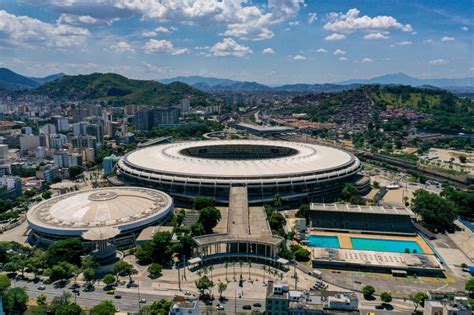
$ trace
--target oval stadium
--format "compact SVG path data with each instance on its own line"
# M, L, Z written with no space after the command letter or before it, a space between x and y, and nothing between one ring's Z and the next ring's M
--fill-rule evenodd
M214 198L220 203L228 203L230 186L247 186L249 203L256 204L271 202L277 192L283 201L323 201L337 196L346 182L360 182L361 176L357 174L361 167L360 161L350 153L326 146L282 141L258 140L212 140L175 143L152 146L139 149L124 156L117 164L117 172L126 182L162 190L174 197L177 202L188 202L198 195L206 195ZM368 182L361 185L368 186Z
M118 229L119 234L113 237L115 244L119 246L127 246L133 244L137 236L144 228L166 221L174 209L172 198L165 193L152 189L136 187L112 187L73 192L58 196L42 202L32 207L27 214L27 220L31 231L29 235L29 242L38 245L48 245L57 240L72 237L82 237L87 231L106 231L108 227Z

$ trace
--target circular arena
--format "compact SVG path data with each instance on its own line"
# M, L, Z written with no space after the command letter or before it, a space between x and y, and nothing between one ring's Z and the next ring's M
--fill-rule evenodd
M141 148L126 155L117 163L117 170L120 177L127 181L143 186L158 188L170 194L177 201L188 202L198 195L205 195L213 197L220 203L228 203L230 186L247 186L249 203L263 203L272 201L277 192L284 201L315 201L327 199L338 195L346 182L355 182L361 178L357 174L361 166L360 161L350 153L326 146L282 141L256 140L214 140L173 143Z
M30 243L38 245L48 245L57 240L72 237L81 237L86 233L100 233L111 228L117 229L120 233L114 237L114 243L118 246L127 246L133 244L140 231L149 226L166 221L173 211L174 207L172 198L165 193L152 189L136 187L110 187L69 193L55 197L37 204L28 211L27 216L28 224L31 230L29 237Z

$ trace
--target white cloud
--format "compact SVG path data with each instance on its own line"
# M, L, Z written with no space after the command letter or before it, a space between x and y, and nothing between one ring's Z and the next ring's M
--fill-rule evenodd
M110 46L110 48L116 52L123 53L135 53L135 51L127 42L123 41L122 41Z
M273 49L271 48L266 48L262 50L262 54L273 54L275 53Z
M328 23L324 24L324 29L335 32L345 32L349 33L357 31L371 31L395 29L401 30L405 32L412 32L413 29L409 23L404 25L399 22L393 16L380 16L370 17L366 15L362 16L359 16L360 12L357 8L352 8L345 13L339 13L333 12L328 15Z
M453 41L456 39L453 37L445 36L441 38L442 43L443 42L449 41Z
M340 49L337 49L332 53L337 56L338 55L345 55L346 53L346 52Z
M309 12L311 13L308 13L308 23L311 24L317 20L318 19L317 17L317 13L313 12Z
M234 39L230 38L224 38L222 42L215 43L208 51L214 56L227 56L244 57L254 52L248 47L243 45L238 44Z
M299 25L299 21L294 21L287 23L291 26L295 26Z
M149 40L148 40L144 47L145 52L148 54L163 54L180 55L189 53L189 50L186 48L178 48L174 47L173 43L167 40L161 40L151 39Z
M339 60L342 61L348 61L348 58L344 57L340 57Z
M363 58L361 61L361 63L369 63L373 62L373 59L369 58Z
M319 48L321 49L316 50L316 52L321 53L326 53L327 51L327 50L323 48Z
M460 27L461 30L466 32L470 29L468 27L464 25L465 26Z
M402 42L397 42L396 45L401 46L413 45L412 44L412 42L410 41L400 41Z
M163 0L159 1L145 0L116 0L115 7L122 9L140 13L146 19L155 19L161 21L175 22L187 24L193 24L206 25L221 24L225 25L227 29L224 33L225 36L230 36L253 40L259 40L272 38L274 34L270 29L271 26L285 21L297 15L303 0L269 0L266 6L251 5L246 1L198 0Z
M446 60L441 58L439 59L430 60L429 63L431 65L445 65L449 63L450 62Z
M431 43L434 41L431 39L427 39L423 40L423 43Z
M342 40L346 38L347 37L343 34L333 33L335 34L332 34L326 37L325 40L329 41L333 41Z
M65 48L73 46L79 46L84 45L90 33L87 29L64 24L58 24L58 25L46 23L36 19L26 16L17 16L0 9L0 46L18 46L37 47L60 48Z
M62 13L64 14L61 14L57 22L59 24L66 24L76 26L91 26L104 25L111 24L115 19L108 20L100 19L95 18L88 15L76 15L68 14Z
M157 33L154 31L150 31L146 32L143 32L142 36L145 37L153 37L157 36Z
M364 39L369 40L377 40L386 39L390 38L382 33L378 32L376 33L370 33L364 36Z
M293 60L299 60L297 61L302 60L306 60L306 57L302 55L298 54L292 57Z
M162 33L168 33L171 31L167 28L162 26L158 27L155 30L155 32Z

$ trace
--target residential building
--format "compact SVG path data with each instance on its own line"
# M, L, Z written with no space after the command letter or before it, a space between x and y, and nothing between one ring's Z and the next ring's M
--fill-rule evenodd
M174 303L169 312L170 315L198 315L200 314L200 310L199 301L191 300L185 300L187 301L182 301Z
M0 198L16 198L21 196L22 194L22 182L20 177L12 176L3 176L1 177L0 178Z
M288 297L288 284L279 284L272 281L268 281L267 285L267 289L265 307L265 314L270 315L287 315L288 313L289 300Z
M39 132L42 134L50 135L52 134L56 134L57 132L56 125L52 124L45 124L39 128Z
M108 175L112 173L115 165L120 159L122 157L112 156L108 156L103 159L103 165L104 175Z

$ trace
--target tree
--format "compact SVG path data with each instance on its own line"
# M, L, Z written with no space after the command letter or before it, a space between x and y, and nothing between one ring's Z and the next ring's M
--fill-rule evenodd
M50 199L52 195L51 191L44 191L41 196L42 196L42 198L46 200L46 199Z
M224 282L219 282L218 285L218 290L220 297L221 301L223 297L223 293L227 288L227 284L223 283Z
M168 300L164 299L159 299L161 300L155 301L149 306L141 309L139 313L139 315L163 315L168 314L172 304L172 302Z
M162 266L158 263L152 263L147 269L147 270L149 273L150 278L155 279L161 277L162 273Z
M2 275L4 274L0 275L0 295L8 288L11 286L11 281L8 277L7 275Z
M214 286L214 283L205 275L201 277L195 282L196 287L199 291L201 295L206 295L207 292L205 292Z
M38 295L36 299L36 303L39 305L44 305L46 304L47 296L45 294L41 294L39 295Z
M306 223L308 224L310 220L310 208L308 204L304 204L302 205L301 205L296 215L297 217L304 218L306 219Z
M213 207L216 205L216 200L210 197L199 195L194 199L194 209L199 210L206 208Z
M116 283L116 279L114 275L110 274L106 274L102 279L102 282L108 287L115 284Z
M382 292L384 293L381 293L380 297L382 302L386 304L388 304L392 301L392 297L391 293L387 292Z
M460 162L464 164L465 162L466 164L467 158L467 157L463 155L460 155L458 158Z
M132 275L134 275L138 274L138 271L129 263L125 261L121 260L122 261L117 262L113 268L113 272L117 277L117 282L118 280L118 276L120 275L129 277L129 282L132 283Z
M428 295L426 293L422 292L416 292L418 293L410 294L409 299L409 300L413 302L415 307L415 312L416 312L419 306L424 303L425 300L428 299Z
M346 183L343 187L342 191L341 192L342 197L345 201L349 201L355 197L359 197L359 194L357 189L354 185L350 183Z
M94 306L91 310L91 315L111 315L115 314L115 308L114 304L110 301L109 300L105 300Z
M24 289L19 287L11 288L6 290L3 294L3 307L7 314L22 314L27 310L28 295L26 294Z
M83 270L83 277L86 282L86 283L90 285L93 280L94 280L95 276L95 270L92 268L87 268Z
M68 303L61 305L57 307L54 313L56 315L80 315L82 314L82 310L80 306L77 304L68 302Z
M311 253L306 249L301 247L302 248L300 248L294 252L294 256L297 261L301 262L305 262L309 261L310 257L311 257Z
M206 234L211 234L213 229L221 219L221 214L219 210L217 208L213 207L205 207L200 210L199 222L201 223L204 228Z
M279 193L277 193L279 192L275 193L273 199L273 203L274 207L278 209L279 208L281 207L282 203L281 197Z
M46 252L46 258L48 265L52 266L62 261L66 261L73 264L79 266L81 262L81 257L84 253L82 241L78 238L69 238L71 239L60 240L55 242L49 246Z
M374 292L375 294L375 289L374 287L370 285L367 285L362 288L362 292L364 296L365 297L369 297L373 296Z
M465 286L465 290L470 294L474 294L474 277L470 279L466 282Z
M77 271L77 267L69 263L63 261L63 262L58 263L57 265L53 265L52 267L45 270L45 274L48 276L51 281L64 281L71 278L75 275Z
M429 227L444 230L452 226L453 222L456 217L456 208L454 203L436 194L420 189L415 192L412 202L412 209L417 213L422 216L423 220Z
M170 232L158 232L153 236L152 240L144 242L137 250L135 255L141 264L147 264L153 262L157 262L163 265L170 263L173 252L173 247L171 243L172 235Z
M69 168L69 177L73 180L77 179L78 176L84 172L84 167L77 165Z

